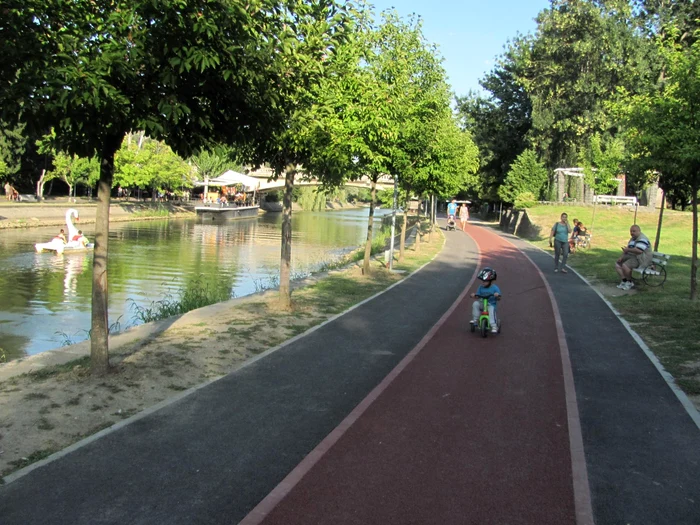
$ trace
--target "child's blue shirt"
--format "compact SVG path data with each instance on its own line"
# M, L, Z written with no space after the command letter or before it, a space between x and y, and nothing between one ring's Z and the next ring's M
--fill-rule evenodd
M488 297L488 301L489 305L496 307L497 305L497 300L494 294L502 295L500 289L497 285L492 283L491 285L487 287L480 285L476 293L476 295L484 297Z

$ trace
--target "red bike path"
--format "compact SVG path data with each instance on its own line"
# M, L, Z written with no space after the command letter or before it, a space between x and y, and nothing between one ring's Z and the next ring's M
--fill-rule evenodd
M573 387L552 297L541 273L519 249L487 229L468 226L466 231L477 243L481 253L481 266L496 267L504 299L498 306L503 325L503 333L485 338L469 331L472 299L465 293L431 336L416 348L378 388L257 507L240 523L247 524L341 523L366 524L450 523L557 524L578 523L590 522L590 505L580 451L574 451L572 472L572 445L581 441L570 437L571 402L567 413L567 387L570 401Z

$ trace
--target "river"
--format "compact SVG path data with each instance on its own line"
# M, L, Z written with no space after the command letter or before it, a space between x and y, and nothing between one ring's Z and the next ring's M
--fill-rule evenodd
M122 330L137 323L134 305L148 307L168 294L176 295L178 291L198 280L212 286L223 287L231 297L244 296L278 284L282 214L268 214L256 218L233 221L220 225L202 224L194 220L167 220L114 223L110 227L109 282L109 322ZM58 231L57 227L0 231L0 347L8 360L49 350L86 339L90 326L92 253L59 254L34 252L33 243L47 241ZM368 209L325 212L295 212L293 218L292 277L307 275L362 244L366 235ZM84 232L92 241L94 225L84 225Z

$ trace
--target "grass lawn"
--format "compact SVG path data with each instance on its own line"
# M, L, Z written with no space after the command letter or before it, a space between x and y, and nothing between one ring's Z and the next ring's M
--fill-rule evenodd
M539 234L532 241L535 245L548 249L549 230L565 210L571 223L577 217L592 233L591 248L570 255L568 263L593 283L621 313L658 357L663 365L676 379L678 385L698 404L700 400L700 335L696 324L700 318L700 301L690 301L690 278L692 213L665 210L661 235L658 251L671 255L668 270L668 277L663 287L653 288L640 284L634 288L634 292L617 296L615 285L620 281L614 269L614 262L621 253L620 247L629 241L629 228L634 222L634 210L626 207L596 207L594 218L592 207L561 206L537 206L527 211L532 223L539 227ZM636 222L654 244L658 213L639 209Z

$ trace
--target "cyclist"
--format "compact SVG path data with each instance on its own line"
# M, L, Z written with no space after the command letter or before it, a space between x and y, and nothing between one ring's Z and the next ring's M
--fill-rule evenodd
M496 313L497 303L501 296L501 290L494 282L497 278L497 274L495 270L489 267L485 267L479 272L478 277L484 284L480 285L476 293L471 294L471 298L479 297L488 299L488 303L489 319L492 333L498 333L497 317ZM474 301L472 311L472 319L471 323L478 327L479 318L482 310L482 299Z

